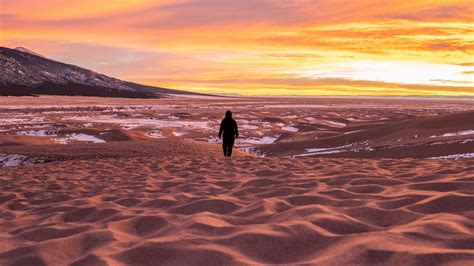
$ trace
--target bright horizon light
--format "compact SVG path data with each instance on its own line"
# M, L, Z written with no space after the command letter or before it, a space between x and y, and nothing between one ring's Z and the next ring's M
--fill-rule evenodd
M455 65L443 64L432 64L424 62L414 61L388 61L366 60L358 60L326 65L316 66L317 70L302 70L298 76L308 78L341 78L353 80L363 80L384 82L406 84L417 84L421 85L425 84L442 86L445 85L462 87L468 85L473 85L472 74L463 74L463 72L474 72L474 66L463 67Z

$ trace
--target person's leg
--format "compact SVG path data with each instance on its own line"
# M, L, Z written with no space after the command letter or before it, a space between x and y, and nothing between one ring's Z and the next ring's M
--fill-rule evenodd
M227 146L226 144L227 147L226 152L227 152L226 156L229 157L230 157L230 153L232 152L230 149L230 143L231 142L227 141Z
M227 142L223 141L222 145L224 156L227 156L227 148L226 143Z
M232 153L233 146L234 144L234 140L230 140L232 141L229 141L228 152L228 157L231 157Z

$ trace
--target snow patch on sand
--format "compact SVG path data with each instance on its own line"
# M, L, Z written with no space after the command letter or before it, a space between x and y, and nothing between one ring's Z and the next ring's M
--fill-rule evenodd
M254 147L240 147L239 149L247 153L255 155L259 157L264 157L267 155Z
M309 152L317 152L331 150L337 150L342 149L353 146L352 144L348 144L348 145L339 146L337 147L321 148L307 148L306 151Z
M474 130L463 130L465 131L460 131L453 133L446 133L442 135L442 137L446 137L457 136L469 135L474 134Z
M341 146L336 147L320 148L308 148L306 149L306 153L294 155L294 157L310 156L315 155L332 154L346 152L345 148L351 147L355 144L350 144Z
M146 132L145 135L149 137L156 138L162 138L163 136L161 131L159 130L151 130L153 131Z
M339 122L332 121L328 120L324 120L325 123L329 124L334 126L343 127L347 126L347 124Z
M181 136L182 136L186 133L180 132L172 132L173 135L178 137Z
M298 132L299 130L298 128L291 126L285 126L281 128L282 130L292 132Z
M69 120L84 121L98 123L116 124L120 124L122 128L127 130L135 128L141 126L153 126L157 128L164 128L169 127L174 128L197 129L211 129L208 122L202 121L194 121L172 120L149 119L131 118L119 118L112 116L100 116L94 117L78 116L70 117Z
M239 127L243 129L252 129L250 130L254 129L258 129L260 127L253 125L244 124L239 126Z
M105 143L106 141L97 137L90 135L89 135L82 133L73 133L67 135L63 138L56 139L55 142L59 144L67 144L71 142L72 141L80 141L84 142L101 143Z
M328 150L326 151L313 152L307 153L294 155L294 157L300 157L316 155L331 154L340 153L345 151L337 150Z
M28 157L23 155L13 154L1 154L0 152L0 167L11 167L18 166L31 163L37 163L44 162L44 160L43 159L31 158Z
M345 135L349 134L356 133L364 130L355 130L353 131L346 132L344 133Z
M251 137L247 138L240 139L241 144L242 143L251 144L261 145L262 144L273 144L280 136L278 135L274 135L276 136L267 136L260 138Z
M94 136L81 133L72 133L74 134L70 134L69 138L73 140L88 142L99 143L103 143L107 141L101 139Z
M45 130L28 130L24 131L20 131L16 132L16 135L27 136L58 136L57 131Z
M131 130L136 128L140 126L140 124L120 124L121 128L125 130Z
M465 153L461 154L453 154L444 156L432 157L427 158L430 159L443 159L447 160L451 159L455 160L464 159L470 159L474 158L474 153Z
M442 135L433 135L428 138L445 137L462 136L466 135L470 135L474 134L474 130L465 130L461 131L454 132L448 133L446 133Z

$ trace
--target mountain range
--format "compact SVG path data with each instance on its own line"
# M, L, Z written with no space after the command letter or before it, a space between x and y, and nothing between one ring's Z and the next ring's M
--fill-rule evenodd
M0 96L23 96L46 95L88 96L111 97L140 98L158 98L165 95L174 94L182 94L199 95L197 93L175 90L158 87L148 86L126 81L111 77L77 66L52 60L32 51L22 47L18 47L14 49L4 47L0 47Z

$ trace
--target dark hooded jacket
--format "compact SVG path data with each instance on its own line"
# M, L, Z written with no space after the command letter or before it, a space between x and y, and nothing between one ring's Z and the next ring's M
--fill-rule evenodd
M238 129L236 121L232 118L232 113L229 111L227 111L224 119L221 121L219 133L219 137L223 135L224 140L228 140L238 138Z

